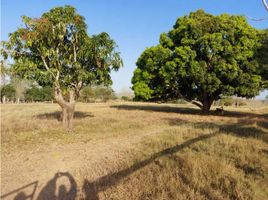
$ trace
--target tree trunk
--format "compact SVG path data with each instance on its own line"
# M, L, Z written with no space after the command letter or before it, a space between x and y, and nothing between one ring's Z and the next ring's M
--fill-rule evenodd
M204 114L208 114L210 109L211 105L210 106L208 101L204 101L203 103L202 112Z
M57 102L60 106L62 109L61 120L62 118L63 127L68 130L72 130L73 124L72 125L73 121L74 113L75 109L75 105L74 92L70 90L69 93L69 102L64 100L63 96L62 95L61 89L59 87L55 87L55 98Z
M65 129L72 130L73 126L72 127L74 113L75 109L75 104L71 104L67 103L66 105L62 106L62 122Z
M208 114L210 110L212 104L214 100L212 100L214 99L207 94L205 93L203 94L202 109L202 113L204 114Z
M5 94L2 98L2 103L5 104L6 102L6 98Z

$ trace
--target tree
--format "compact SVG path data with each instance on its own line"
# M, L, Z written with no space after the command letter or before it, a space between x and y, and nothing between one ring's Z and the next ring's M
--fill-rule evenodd
M193 103L202 109L203 113L208 113L213 101L220 99L222 95L229 96L236 95L242 97L253 97L258 94L261 86L261 77L258 73L258 63L255 58L254 54L259 45L258 39L258 31L250 26L244 16L232 16L225 14L215 16L206 13L202 10L190 13L190 15L179 18L171 31L161 34L160 39L160 44L156 46L148 48L142 53L137 62L137 66L132 79L133 88L136 100L166 100L182 98Z
M1 60L0 65L1 69L0 70L1 76L1 80L0 85L5 85L7 81L6 80L7 77L9 73L9 71L7 67L7 65L6 67L3 60Z
M88 103L89 102L95 102L96 100L100 100L103 102L105 102L111 99L115 99L115 94L111 87L110 86L106 86L100 85L98 86L89 86L82 89L81 94L79 99L80 101Z
M261 31L260 31L259 35L260 39L260 45L256 53L256 55L259 65L260 65L259 72L261 74L263 82L262 83L262 88L264 89L268 89L268 29L265 30Z
M8 55L12 57L15 62L12 67L15 72L22 77L35 80L41 86L49 85L53 86L55 99L62 109L62 116L64 127L72 128L72 123L75 107L75 102L78 97L81 90L84 86L103 83L108 85L112 83L110 75L111 70L118 70L122 65L122 61L119 54L116 50L116 44L107 33L101 33L97 35L89 36L87 33L87 28L84 18L76 12L75 8L68 6L56 7L45 13L39 18L22 17L25 26L19 28L9 36L9 40L3 43L4 49L3 54L6 59Z
M1 99L2 103L5 103L6 101L7 98L10 102L10 100L12 101L16 99L16 92L14 87L10 84L7 84L1 87Z
M220 101L220 105L223 106L232 106L234 103L235 102L233 98L231 97L222 97Z
M25 95L25 100L29 102L37 102L52 101L53 99L53 88L49 86L42 87L38 87L34 86L26 90Z
M25 100L25 93L30 84L28 80L21 79L21 78L14 75L10 74L10 78L11 78L10 84L14 87L15 91L16 101L18 103L20 103L21 100Z
M94 99L95 101L95 92L93 87L89 86L86 87L81 90L81 94L79 98L80 101L87 103L92 102Z
M98 99L99 99L104 102L108 101L110 99L114 99L115 97L114 91L113 91L111 87L99 86L98 86L94 88L95 90L95 98Z

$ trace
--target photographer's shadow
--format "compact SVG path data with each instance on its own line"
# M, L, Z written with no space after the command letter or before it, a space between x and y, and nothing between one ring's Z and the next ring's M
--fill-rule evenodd
M67 172L63 173L60 172L56 173L54 177L50 180L47 183L38 195L37 200L62 200L74 200L77 194L77 184L71 174ZM60 177L60 179L65 178L67 178L69 183L67 184L71 186L68 187L68 190L65 184L60 185L57 191L57 180L58 182Z

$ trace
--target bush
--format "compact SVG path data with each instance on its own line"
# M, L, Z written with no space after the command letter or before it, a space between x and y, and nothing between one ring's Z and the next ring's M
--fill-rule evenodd
M121 100L126 101L132 101L132 98L128 96L121 96Z
M10 84L8 84L1 87L1 100L2 100L4 96L9 100L12 101L16 99L16 93L15 88Z
M31 88L26 90L25 96L25 100L28 102L37 102L48 101L52 101L53 99L53 88L49 86L44 87L40 88L34 86Z
M220 106L232 106L234 103L234 99L230 97L223 97L220 101Z
M179 99L175 102L178 104L188 104L186 103L188 102L183 99Z
M83 89L80 96L79 101L88 103L89 102L94 102L98 100L98 101L105 102L109 100L114 99L116 98L115 94L111 87L107 86L102 86L103 85L99 86L88 86Z
M236 104L235 102L236 106L243 106L247 105L246 101L240 99L236 100Z

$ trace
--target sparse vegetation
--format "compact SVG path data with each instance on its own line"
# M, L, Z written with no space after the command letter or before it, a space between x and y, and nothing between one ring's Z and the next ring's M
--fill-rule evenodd
M42 196L42 191L49 178L53 178L57 171L68 171L73 177L77 184L76 199L239 199L266 199L268 192L268 123L268 106L253 111L247 107L240 108L228 107L223 116L212 115L202 116L197 108L188 105L141 103L107 104L77 104L77 112L74 121L74 134L66 134L56 119L61 115L56 104L26 104L16 105L6 104L2 109L2 142L2 173L2 192L5 193L37 180L39 184L36 191L36 196Z

